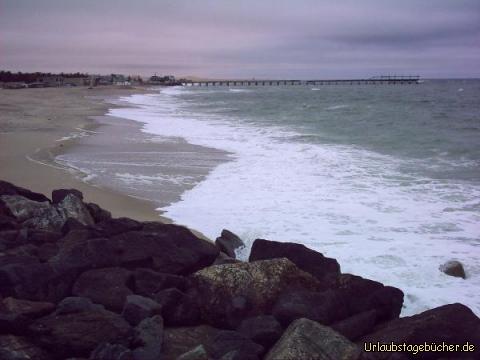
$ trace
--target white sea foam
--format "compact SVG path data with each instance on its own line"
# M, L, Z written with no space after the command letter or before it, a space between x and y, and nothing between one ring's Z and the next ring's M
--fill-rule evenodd
M201 231L211 238L217 237L224 227L237 233L249 243L259 237L284 241L300 242L338 260L343 271L365 276L402 289L406 295L403 316L447 303L463 302L480 315L480 300L479 213L461 208L475 205L480 197L480 190L471 184L438 180L402 173L399 169L406 161L350 146L308 144L282 140L299 134L279 128L259 128L217 117L190 113L187 105L177 96L185 90L172 88L159 95L135 95L127 99L140 108L112 109L109 114L139 121L145 124L144 131L165 136L183 137L191 143L216 147L230 151L234 154L234 160L220 165L202 182L182 195L182 200L163 209L169 218ZM447 276L439 271L438 266L450 259L456 259L464 262L468 278L464 280ZM240 254L245 258L248 253L248 247Z

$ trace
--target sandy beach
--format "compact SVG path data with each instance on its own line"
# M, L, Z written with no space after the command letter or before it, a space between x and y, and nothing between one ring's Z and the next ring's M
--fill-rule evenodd
M115 217L125 216L140 220L169 220L160 217L153 203L134 198L108 188L91 185L82 181L73 175L69 169L60 165L54 161L55 156L59 155L75 144L77 140L72 134L92 131L99 125L93 117L104 115L113 105L105 101L119 96L149 92L146 88L129 89L106 86L89 89L84 87L72 88L51 88L10 90L0 89L0 178L24 187L49 195L53 189L64 188L76 188L82 191L86 201L94 202L110 210Z

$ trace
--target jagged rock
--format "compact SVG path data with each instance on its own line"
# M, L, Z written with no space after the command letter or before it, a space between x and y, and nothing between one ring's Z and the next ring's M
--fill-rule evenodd
M156 316L142 320L136 327L134 331L134 336L132 344L135 349L133 351L133 358L136 360L157 360L161 358L161 352L163 340L163 320L161 316L157 315Z
M12 335L0 335L0 359L5 360L50 360L52 359L50 355L42 349L33 344L28 340L26 338Z
M165 328L161 359L164 360L176 360L181 355L202 344L208 354L211 350L210 345L216 336L221 330L205 325L199 325L201 326L189 327L183 327Z
M91 300L86 298L80 297L66 297L58 304L54 314L59 315L71 314L75 313L93 311L93 312L105 310L104 306L97 304L93 304Z
M47 243L43 244L37 248L37 256L40 262L47 262L52 258L57 255L59 250L59 246L56 244L50 243Z
M212 265L219 265L237 263L241 261L237 260L236 259L229 256L223 252L220 252L218 256Z
M86 228L86 226L77 220L71 217L66 220L61 229L61 233L64 235L68 234L70 231L77 230L85 230Z
M128 295L123 308L122 315L131 325L135 326L139 324L142 320L156 315L161 314L161 306L155 301L149 298L144 297L139 295Z
M216 239L215 243L219 250L223 252L232 258L236 257L235 253L235 249L240 248L245 246L244 242L236 235L228 230L222 230L221 236Z
M2 310L8 313L12 313L30 318L37 318L46 315L50 313L55 309L55 304L48 302L36 302L25 300L17 299L10 297L4 298L1 304Z
M22 226L35 229L56 231L60 231L66 220L70 217L74 218L83 224L88 225L93 224L93 220L83 202L75 196L70 194L65 197L62 201L54 206L48 202L37 202L18 195L7 195L1 196L1 200L9 209L17 221L21 222Z
M190 326L200 324L200 311L197 303L192 297L175 288L163 290L156 294L155 293L154 299L161 305L162 311L162 315L167 326Z
M30 200L38 202L51 202L48 198L42 194L33 192L27 189L20 187L14 185L5 181L0 180L0 196L5 195L19 195L24 197Z
M62 234L63 233L54 231L42 230L29 229L28 232L28 241L36 245L41 245L47 243L55 243L62 238Z
M132 334L132 329L124 319L118 315L107 310L95 311L86 311L60 314L56 313L37 320L31 325L30 329L37 340L44 348L48 349L58 357L77 356L88 356L93 349L103 342L116 343L124 345L128 345L128 337Z
M19 228L19 224L11 217L3 215L0 215L0 231L11 230L15 230Z
M344 319L348 316L348 311L347 306L343 298L337 292L330 290L321 292L303 291L286 292L280 295L273 308L272 313L284 326L288 326L292 321L301 318L306 318L323 324L328 325L336 321Z
M135 293L143 296L152 297L156 293L162 290L169 288L176 288L180 290L184 290L186 286L186 279L182 276L175 275L171 274L160 273L149 269L141 268L135 270L133 276Z
M226 354L232 352L236 351L240 359L254 357L259 357L264 352L264 348L238 332L234 331L225 330L218 333L214 338L210 346L210 352L214 358L220 358Z
M112 268L107 268L90 270L82 273L75 283L72 291L73 295L83 297L89 298L95 303L104 305L107 309L118 312L122 311L127 296L134 294L127 285L130 281L132 276L131 272L122 268L114 267Z
M286 257L301 269L311 274L324 283L325 287L329 287L336 282L336 278L340 273L340 267L338 263L335 259L325 257L320 253L310 249L301 244L280 242L258 239L253 243L249 259L250 262L260 260Z
M8 230L0 232L0 251L5 251L23 245L27 244L27 235L26 231L22 230Z
M351 341L355 341L361 337L373 331L374 328L377 322L377 310L370 310L358 314L343 320L331 325L331 328Z
M256 343L261 345L268 349L272 345L280 338L283 332L283 329L279 322L273 316L269 315L259 316L245 319L241 323L237 330L242 334Z
M209 357L203 345L199 345L197 346L191 350L181 355L176 359L178 360L209 360Z
M96 223L108 220L112 218L112 216L110 212L102 208L98 205L94 203L87 203L86 205L95 223Z
M435 343L440 344L444 342L447 344L465 344L467 341L475 347L475 351L480 348L480 319L467 307L461 304L456 303L435 308L410 317L406 317L393 320L377 328L374 333L368 335L362 338L359 343L370 342L375 343L390 344L392 341L397 344L414 344ZM473 353L457 353L447 352L443 353L429 352L422 352L416 355L411 353L405 354L412 359L436 359L440 356L456 357L469 356ZM377 359L386 359L387 353L376 352Z
M121 217L123 218L108 218L100 222L96 223L94 227L101 236L107 237L111 237L123 233L133 231L141 230L143 225L139 222L135 220L127 218Z
M79 190L73 189L58 189L52 191L52 202L53 204L57 204L63 201L64 200L66 196L71 194L77 197L78 199L83 200L83 194Z
M280 339L266 355L265 360L296 360L300 359L319 360L355 360L360 358L361 354L361 350L356 345L334 331L330 328L308 319L298 319L291 323Z
M439 267L440 271L441 271L448 275L455 277L459 277L465 279L466 277L465 271L462 263L458 261L453 260L447 262Z
M131 351L126 347L122 345L118 344L103 343L98 345L96 349L90 354L89 360L133 360L133 355Z
M318 281L309 274L304 272L286 258L258 261L250 263L238 263L212 266L199 271L191 276L192 286L195 290L197 300L200 304L202 317L207 323L217 326L235 328L243 318L268 312L280 293L292 288L305 289L315 289L320 286Z
M402 291L396 288L384 285L378 282L349 274L343 274L339 277L338 286L335 291L346 301L350 316L371 310L376 310L377 314L376 319L376 324L384 322L398 317L402 308L404 295Z

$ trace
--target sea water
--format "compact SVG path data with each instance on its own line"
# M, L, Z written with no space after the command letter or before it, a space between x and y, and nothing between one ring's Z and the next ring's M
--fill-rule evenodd
M246 259L253 239L260 238L301 243L339 261L343 272L352 273L398 287L405 292L405 304L401 315L409 315L446 303L462 302L480 314L480 80L432 80L416 85L257 86L247 87L186 87L164 89L155 94L131 96L123 99L136 107L112 109L109 114L142 122L144 132L169 137L182 137L190 143L224 150L229 153L229 160L214 168L206 178L181 196L181 200L159 209L176 222L190 226L215 239L224 227L246 240L247 248L238 254ZM465 280L448 276L439 271L439 266L452 258L464 264L468 276Z

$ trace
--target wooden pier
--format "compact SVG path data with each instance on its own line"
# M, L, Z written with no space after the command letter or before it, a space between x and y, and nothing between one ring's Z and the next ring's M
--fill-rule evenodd
M229 87L234 86L296 86L312 86L335 85L395 85L418 84L420 83L420 76L379 76L366 79L348 79L326 80L246 80L213 80L191 81L183 81L182 86L225 86Z

